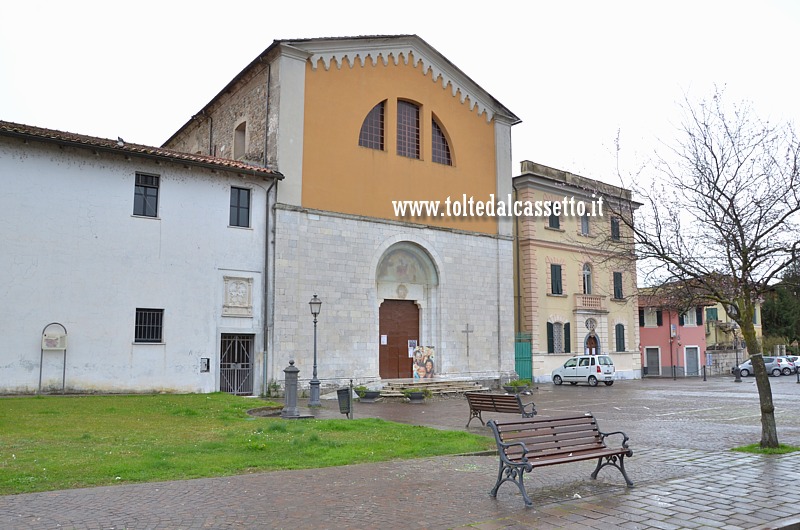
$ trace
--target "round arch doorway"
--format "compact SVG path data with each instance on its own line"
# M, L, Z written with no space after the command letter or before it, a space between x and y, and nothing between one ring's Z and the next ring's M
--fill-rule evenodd
M414 377L413 366L414 348L435 343L432 330L436 329L438 282L439 275L430 255L420 246L407 240L391 245L383 254L378 263L376 274L379 310L379 371L381 379L408 378ZM431 362L435 359L431 353Z

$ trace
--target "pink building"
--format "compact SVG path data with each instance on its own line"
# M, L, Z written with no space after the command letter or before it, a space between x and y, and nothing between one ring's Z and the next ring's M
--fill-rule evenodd
M643 376L679 377L702 376L702 368L706 362L706 335L703 319L704 313L703 306L691 307L681 314L678 310L669 307L661 297L645 295L640 292L639 301L639 320L640 342L639 347L642 357Z

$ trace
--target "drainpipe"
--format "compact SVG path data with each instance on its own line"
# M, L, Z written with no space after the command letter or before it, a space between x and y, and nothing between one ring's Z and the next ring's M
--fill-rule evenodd
M272 205L270 199L271 192L277 185L279 179L274 179L266 193L265 220L265 243L264 252L265 260L263 281L264 283L263 287L264 291L262 312L263 316L262 322L263 330L263 373L262 392L266 396L268 385L268 335L271 328L268 318L271 317L272 311L269 310L269 297L270 291L269 287L270 275L270 246L272 241L270 231L271 227L270 220ZM266 95L265 100L265 117L263 166L268 168L268 144L269 132L268 128L269 124L269 107L271 72L271 68L268 63L267 68ZM277 188L275 195L277 198Z
M268 62L267 67L266 96L265 99L265 130L263 163L264 167L268 167L268 149L269 127L269 112L270 96L271 74L271 66Z
M268 373L267 369L268 353L268 334L271 327L268 320L272 313L269 309L269 295L270 291L269 286L270 274L270 245L272 241L270 234L271 225L270 218L272 207L270 198L272 190L278 185L278 180L276 177L266 191L265 220L265 243L264 252L265 260L263 282L262 322L263 330L263 372L262 393L266 396L268 385ZM277 197L277 188L275 196Z

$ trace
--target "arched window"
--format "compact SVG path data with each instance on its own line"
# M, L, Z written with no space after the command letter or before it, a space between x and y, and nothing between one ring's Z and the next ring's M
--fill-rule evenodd
M245 156L246 148L246 122L243 122L236 127L235 132L233 147L233 159L238 160Z
M592 294L592 270L590 265L587 262L583 267L583 294Z
M547 339L548 353L570 353L571 349L570 332L570 326L569 322L564 323L558 322L547 322Z
M403 156L416 159L420 159L420 119L419 121L420 110L419 106L407 101L398 101L397 111L397 154Z
M437 122L435 118L432 118L432 149L431 153L432 157L432 161L438 163L446 165L452 165L452 162L449 144L440 126Z
M359 136L359 146L380 150L384 150L384 127L385 101L381 101L371 110L363 121Z

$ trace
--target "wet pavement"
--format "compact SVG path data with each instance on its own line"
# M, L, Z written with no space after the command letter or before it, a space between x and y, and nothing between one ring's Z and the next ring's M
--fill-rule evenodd
M710 379L618 381L611 387L539 385L525 400L534 400L540 415L555 416L571 412L594 412L602 431L623 430L630 436L634 456L626 460L626 470L637 486L627 489L620 474L613 467L602 470L596 481L589 478L595 463L588 461L538 469L526 477L527 490L536 505L526 509L514 484L503 484L496 499L487 495L497 478L497 455L448 456L320 469L259 473L229 477L69 490L0 497L0 528L172 528L284 528L288 529L457 528L497 529L546 528L662 528L800 528L800 453L774 456L728 452L728 448L759 441L761 432L757 393L752 377L739 384L728 377ZM465 429L470 414L464 397L434 398L419 406L395 401L355 405L355 417L374 417L443 429L456 429L487 435L491 432L475 420ZM794 376L771 378L780 442L800 446L800 387ZM323 399L323 408L314 411L319 418L342 418L335 399ZM484 419L515 417L484 413Z

